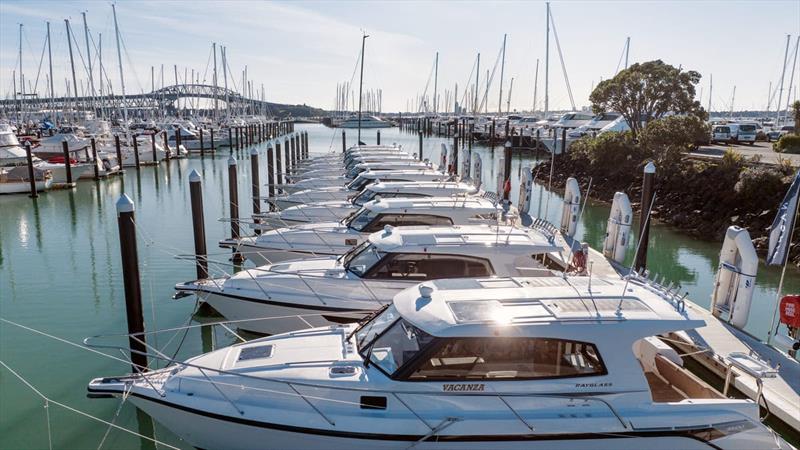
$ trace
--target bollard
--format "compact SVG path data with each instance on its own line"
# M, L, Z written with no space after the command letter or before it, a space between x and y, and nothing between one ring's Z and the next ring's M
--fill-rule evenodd
M267 167L268 181L268 197L273 198L275 195L275 185L274 165L273 148L271 143L269 143L267 149ZM273 208L272 202L270 200L270 210L274 209Z
M152 159L153 163L157 163L159 162L158 158L157 153L155 138L155 133L154 133L152 134L151 135L151 143Z
M421 130L420 129L418 133L419 145L419 160L422 161L423 159L423 134Z
M166 130L162 132L163 144L164 144L165 158L168 162L171 158L171 150L169 146L168 139L167 131Z
M236 240L240 239L239 218L238 186L237 177L237 162L233 155L230 155L228 161L229 196L229 202L231 226L231 236L232 240ZM241 264L243 261L241 254L237 250L237 246L233 245L233 259L234 264Z
M213 152L215 152L214 130L214 128L213 127L211 128L210 129L210 150Z
M634 269L640 273L646 269L649 238L651 207L653 203L656 166L651 160L644 168L644 173L640 208L641 208L640 216L639 239L637 246L634 267Z
M65 139L62 142L62 149L64 160L66 175L66 182L71 185L73 181L72 176L70 160L68 147L68 143ZM119 146L117 151L119 154Z
M201 156L204 154L204 129L202 128L199 129L200 152Z
M138 148L138 144L137 137L133 135L133 149L135 162L135 166L136 170L140 170L140 160ZM120 167L122 167L122 165L120 162Z
M190 196L192 217L193 231L196 262L196 267L197 279L206 279L209 277L207 255L202 192L202 181L200 175L196 170L192 169L189 175Z
M509 200L510 192L511 162L511 153L512 145L510 141L506 141L504 148L504 173L503 178L504 182L503 191L503 198L506 202Z
M276 139L275 148L275 153L276 163L275 167L277 180L277 184L279 185L283 184L282 161L281 149L281 145L280 140Z
M346 131L342 130L342 152L345 153L346 151L346 137L345 132Z
M92 150L92 161L94 176L94 180L99 180L100 176L99 174L98 159L95 138L91 138L90 142Z
M30 191L29 198L38 198L38 193L37 193L35 176L34 171L31 146L30 141L26 141L25 146L28 170L28 175L30 186Z
M134 203L126 194L122 194L116 204L120 245L122 264L121 269L123 276L126 311L132 367L134 373L146 371L148 364L146 354L147 350L145 342L144 327L138 259L134 207Z
M380 130L377 130L377 145L380 145L381 143L381 137Z
M259 158L258 151L255 147L250 148L251 178L252 202L253 215L261 214L260 203L260 187L258 163ZM256 228L255 233L260 235L260 229ZM258 219L254 219L258 223Z

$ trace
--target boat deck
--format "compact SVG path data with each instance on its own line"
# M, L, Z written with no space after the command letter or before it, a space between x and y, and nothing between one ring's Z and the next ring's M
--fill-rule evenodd
M694 353L692 357L721 378L725 380L729 369L734 373L731 385L755 401L758 395L758 379L737 367L731 367L727 358L733 353L743 353L765 361L778 370L777 376L773 378L762 378L763 389L761 405L795 430L800 432L800 363L786 354L769 346L750 335L729 325L715 317L708 310L688 301L686 307L706 321L706 326L692 331L688 334L695 344L676 344L687 353ZM713 352L697 352L708 348ZM681 339L677 334L674 338Z

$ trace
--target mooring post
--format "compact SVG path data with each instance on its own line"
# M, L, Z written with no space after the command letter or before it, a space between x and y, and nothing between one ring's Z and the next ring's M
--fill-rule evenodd
M454 137L453 142L453 157L449 163L451 167L448 167L448 171L451 175L456 174L457 176L458 170L458 157L459 141L458 137Z
M490 146L493 150L494 146L495 135L496 125L496 119L493 118L491 123L490 130Z
M295 135L296 146L295 155L295 165L302 159L301 156L302 151L301 138L302 132L297 132Z
M419 160L422 161L423 159L423 134L422 130L418 130L419 150Z
M115 135L114 137L116 152L117 160L120 171L121 173L123 166L123 162L120 143L119 136L120 135Z
M507 118L506 120L505 127L505 140L507 141L509 140L510 132L510 122Z
M200 151L201 157L204 153L204 131L205 131L203 127L202 126L199 130Z
M474 123L470 123L469 127L468 144L468 148L471 149L473 144L474 136Z
M293 169L296 165L297 161L297 144L296 146L297 139L297 135L295 134L290 137L290 164L287 164L287 169L290 165Z
M228 161L229 195L229 201L231 228L231 239L237 241L240 239L239 216L238 186L237 175L237 162L234 156L230 155ZM233 260L234 264L241 264L243 261L241 254L238 252L238 248L235 244L233 247Z
M95 138L91 138L90 142L92 150L92 159L94 176L94 180L99 180L99 175L98 158L96 146Z
M281 144L279 139L275 139L275 154L276 162L275 167L277 183L279 185L283 185L282 161L281 148Z
M652 211L650 209L653 201L656 167L654 163L650 160L644 168L644 173L640 209L641 207L640 215L639 240L635 258L634 269L641 273L646 269L647 261L647 254L649 241L650 219Z
M286 181L288 184L289 176L288 178L292 164L290 153L290 140L288 136L284 140L284 154L285 158L284 159L285 162L284 167L284 172L286 176Z
M345 153L346 151L346 137L345 130L342 130L342 152Z
M510 188L511 166L511 155L512 145L510 141L506 141L504 145L504 167L503 178L504 182L503 189L503 197L504 201L508 202L510 195Z
M154 133L150 135L151 137L151 144L152 158L152 162L157 164L159 162L157 154L155 133Z
M30 191L29 198L37 198L38 196L36 185L35 175L34 171L31 144L28 140L25 144L28 171L28 175L30 186Z
M65 138L62 142L62 152L63 154L66 173L66 178L67 183L71 185L73 181L72 180L72 176L70 160L68 147L68 143ZM119 154L119 149L118 152ZM121 161L120 164L121 166Z
M193 169L189 175L190 195L192 218L196 266L197 279L208 279L208 267L203 205L202 192L202 181L201 177L197 171Z
M268 191L268 196L271 200L275 195L275 183L274 164L273 147L271 141L267 147L267 159ZM270 199L270 211L274 210L273 209L273 205Z
M179 126L175 131L175 157L180 157L181 155L180 146L181 148L182 142L181 129Z
M138 142L136 136L133 136L133 149L135 162L135 166L136 170L140 170L140 160L138 148Z
M165 129L162 133L163 142L165 154L165 158L168 162L171 158L171 156L172 152L168 141L168 134L166 130Z
M308 132L304 131L302 135L303 149L302 159L304 159L304 160L308 158Z
M123 278L127 320L132 367L134 373L146 371L148 365L144 331L144 325L136 237L135 210L133 201L126 194L122 194L116 204L120 245L120 251L122 262L121 270Z
M260 203L260 192L259 169L258 162L259 160L258 151L254 146L250 150L251 175L252 207L253 215L261 214ZM254 232L260 235L261 230L257 227ZM254 218L255 223L259 223L259 219Z
M215 150L214 131L214 127L210 128L210 151L214 152Z
M561 154L564 155L566 154L566 141L567 129L563 127L562 131L561 142Z
M232 153L234 149L233 131L233 127L232 126L228 126L229 148L230 153Z

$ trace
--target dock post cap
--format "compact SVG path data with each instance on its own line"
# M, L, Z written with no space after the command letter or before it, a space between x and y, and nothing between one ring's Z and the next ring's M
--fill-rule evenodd
M652 174L656 172L656 168L655 164L651 161L649 161L644 168L644 173L647 174Z
M512 145L510 141L506 141L504 145L504 147L508 148L512 147Z
M255 148L251 148L249 153L251 154L249 155L256 155L258 154L258 150Z
M271 140L270 139L267 143L267 147L268 149L272 149L273 147L273 141Z
M202 178L198 172L197 173L196 169L192 169L190 173L189 174L189 182L192 183L197 182L201 182Z
M237 164L236 160L232 155L228 158L227 162L228 166L236 166Z
M117 201L116 206L117 213L127 213L134 212L135 208L133 200L126 194L124 192Z

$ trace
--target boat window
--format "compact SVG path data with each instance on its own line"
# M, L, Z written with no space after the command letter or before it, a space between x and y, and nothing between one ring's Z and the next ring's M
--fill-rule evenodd
M607 372L594 344L559 339L537 338L497 337L499 338L453 338L444 340L440 346L420 363L407 377L411 380L455 380L486 379L527 379L573 377L605 375Z
M378 279L399 280L420 281L436 279L471 277L483 277L492 276L494 272L492 267L488 260L480 258L458 255L416 254L409 254L391 253L372 269L368 273L365 278Z
M374 211L364 207L363 206L360 210L348 218L345 222L349 228L359 231L367 231L363 229L370 223L374 220L378 213Z
M345 260L344 267L357 276L361 277L371 269L376 263L382 259L385 253L381 252L373 245L363 246L369 241L367 241L356 249L362 249Z
M390 325L400 317L393 303L377 311L371 319L361 325L355 332L357 345L360 350L367 344L368 344L384 331Z
M428 195L415 193L393 192L377 192L367 189L358 194L353 201L354 205L360 206L374 199L376 195L382 198L416 198L429 197Z
M367 226L360 230L366 232L373 232L382 230L386 225L399 226L442 226L453 225L453 220L447 217L430 215L416 214L381 214Z
M397 370L414 357L424 348L434 340L432 336L404 320L400 318L378 336L368 350L369 361L374 364L386 373L390 375L394 374Z
M364 177L358 176L351 182L345 187L350 190L354 190L359 191L366 185L373 181Z

